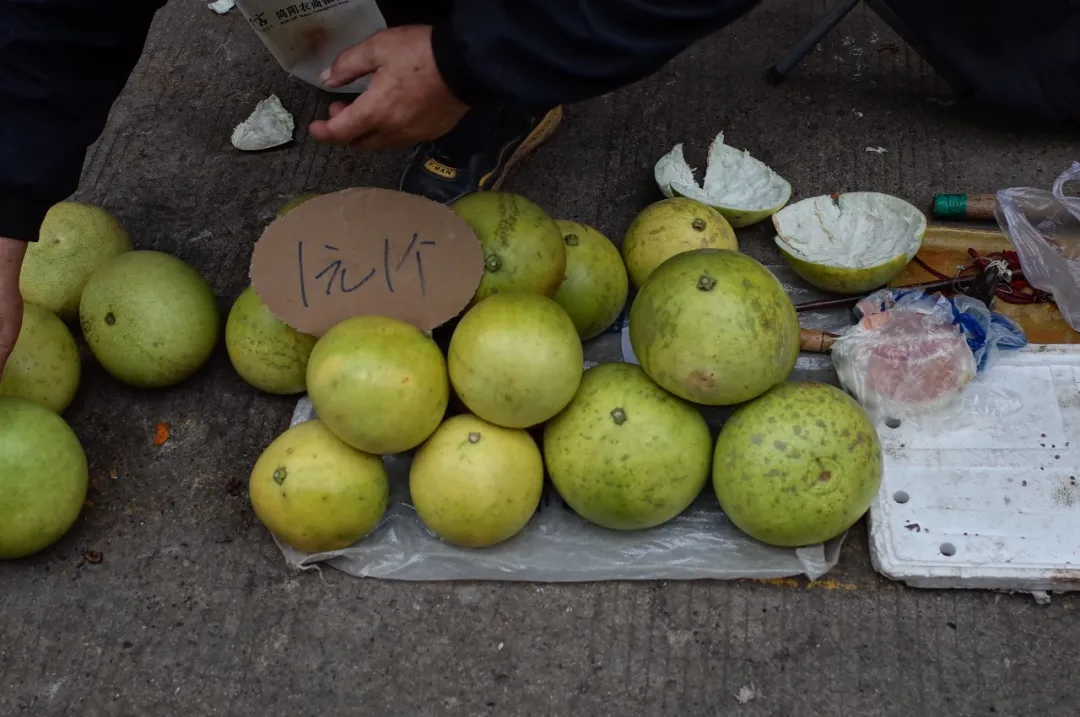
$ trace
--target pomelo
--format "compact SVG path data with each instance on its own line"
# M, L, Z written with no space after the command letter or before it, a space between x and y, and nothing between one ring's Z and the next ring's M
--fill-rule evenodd
M477 302L495 293L511 291L530 292L552 297L562 281L566 266L566 251L561 232L553 219L538 206L523 196L505 192L485 191L466 195L450 205L472 228L482 245L485 261L483 276L472 301Z
M313 192L309 192L300 194L294 197L281 206L277 213L277 217L279 218L302 204L317 197L322 196L322 194Z
M65 421L55 412L27 399L5 396L0 398L0 558L7 559L26 557L51 546L67 533L79 516L85 500L89 481L87 460L79 440Z
M783 208L791 196L791 186L787 181L758 159L725 143L724 135L721 131L710 144L706 171L701 186L696 182L693 170L684 159L682 143L676 144L671 151L657 162L653 174L664 197L687 197L711 206L724 216L733 227L738 228L758 223Z
M888 283L900 274L919 251L927 226L926 216L918 208L897 197L875 192L851 192L808 198L787 207L772 217L777 234L774 241L786 262L801 278L820 290L832 293L854 295L865 294Z
M87 283L80 305L80 322L84 336L94 356L113 377L135 387L150 388L171 386L190 376L208 360L216 344L221 323L216 299L207 281L191 266L177 257L160 251L138 250L118 255L103 263Z
M51 311L32 303L24 302L23 320L19 336L0 377L0 396L16 396L34 401L57 413L62 413L71 403L79 387L81 372L81 364L77 344L67 326Z
M455 391L467 408L484 420L509 428L526 428L543 422L555 415L569 403L578 387L583 369L583 351L579 336L569 315L553 300L537 294L521 293L504 293L490 296L467 311L460 321L451 339L448 355L449 376Z
M342 549L363 538L376 528L389 505L389 480L381 458L355 449L337 438L322 421L315 419L295 425L272 442L257 460L249 479L249 496L256 515L266 528L280 540L299 551L311 553Z
M755 398L790 375L801 350L797 312L779 280L762 264L743 254L728 250L704 249L679 254L662 264L635 298L629 315L629 335L632 348L644 371L663 388L684 399L703 405L732 405Z
M819 543L838 536L854 524L866 511L879 489L883 472L882 450L876 430L864 410L847 393L826 384L811 382L786 382L775 387L755 401L737 409L722 427L715 449L713 468L713 486L722 509L737 527L760 542L786 547L795 547Z
M421 520L428 529L447 542L463 547L476 548L490 547L509 539L521 531L535 512L543 490L544 466L540 451L532 437L524 430L496 426L470 414L462 414L447 419L415 454L410 468L409 483L412 502Z
M543 439L545 461L552 481L562 498L582 517L601 526L618 530L634 530L655 527L677 516L693 502L707 482L710 470L712 442L708 425L696 407L668 393L653 383L637 365L607 362L585 371L579 390L569 405L546 424Z
M394 318L366 315L348 319L334 326L318 340L309 358L306 378L309 395L316 413L339 438L359 450L382 455L403 452L416 447L432 434L444 417L448 405L449 389L446 362L435 341L415 326Z
M228 315L225 330L226 348L232 364L237 372L247 383L267 393L283 395L300 393L306 390L306 372L308 359L318 338L297 331L283 322L260 300L253 287L248 287L235 301Z
M679 197L654 202L640 212L627 229L622 246L622 255L632 284L637 288L642 287L654 270L668 258L687 251L705 248L738 250L738 244L733 229L725 218L713 209L695 200Z
M101 208L86 203L63 201L50 208L41 225L38 241L29 243L20 274L19 287L24 300L41 306L55 313L66 322L78 319L80 299L87 281L100 264L113 256L132 250L129 234L116 218Z
M600 334L614 323L624 308L628 293L628 276L619 251L609 239L592 227L572 221L557 220L567 250L567 263L564 277L553 298L568 312L582 340L588 340Z

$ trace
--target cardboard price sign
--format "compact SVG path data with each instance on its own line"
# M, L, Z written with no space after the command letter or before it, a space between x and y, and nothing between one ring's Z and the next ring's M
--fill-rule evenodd
M271 311L297 331L320 336L339 322L357 315L374 314L401 319L427 331L458 315L472 297L482 277L484 260L481 244L467 223L448 207L425 198L393 190L356 187L311 199L269 224L255 246L249 274L254 290Z

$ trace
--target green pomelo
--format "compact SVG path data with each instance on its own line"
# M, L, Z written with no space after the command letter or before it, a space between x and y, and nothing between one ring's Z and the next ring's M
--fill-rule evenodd
M350 445L365 452L382 455L404 452L418 446L434 432L444 417L449 399L449 385L445 360L435 341L413 325L394 318L366 315L348 319L332 327L316 344L310 355L307 370L308 393L316 413L337 436Z
M297 195L281 206L277 213L277 217L279 218L304 203L317 197L322 196L322 194L313 192L308 192Z
M13 559L32 555L52 545L67 533L80 515L86 497L89 481L87 460L79 440L65 421L56 413L28 399L6 396L0 398L0 559Z
M571 221L556 220L563 235L567 254L565 275L553 298L570 314L582 340L588 340L600 334L613 324L624 308L628 293L628 276L619 251L609 239L592 227Z
M567 261L562 234L554 220L538 206L524 197L513 193L488 191L468 194L450 205L471 227L481 243L484 255L484 272L472 302L476 303L493 294L501 292L531 292L553 297L563 279Z
M708 425L696 407L666 392L651 381L639 367L631 364L614 363L597 365L584 373L580 388L571 403L545 426L543 440L545 461L552 481L561 496L580 516L603 527L619 530L634 530L655 527L679 515L699 495L709 476L712 442Z
M477 548L489 547L508 540L522 530L536 511L543 490L544 466L540 451L532 437L524 430L496 426L470 414L461 414L447 419L415 454L410 468L409 483L411 498L418 515L426 527L445 541L462 547Z
M641 288L656 268L670 257L685 252L704 248L738 250L737 239L728 221L714 209L692 199L676 197L655 202L644 209L632 222L624 236L622 254L632 284L637 288Z
M80 300L87 282L94 271L104 262L114 256L131 250L130 236L118 220L103 209L84 203L65 201L54 205L47 213L40 228L38 241L29 243L20 273L19 288L25 301L37 304L51 311L67 322L78 320Z
M703 249L679 254L659 266L632 304L629 320L630 343L644 371L663 388L684 399L703 405L734 405L754 398L787 378L794 367L800 350L800 329L796 311L779 280L763 265L742 253L724 250Z
M879 489L883 473L882 449L875 428L862 407L844 392L826 384L810 382L786 382L775 387L755 401L737 409L722 427L714 452L713 486L722 509L736 526L755 539L776 546L795 547L819 543L834 538L852 526L866 512Z
M283 395L300 393L306 390L306 374L308 359L317 341L317 337L301 333L284 323L261 301L253 288L249 287L237 298L230 311L226 322L225 335L226 348L232 364L237 372L247 383L267 393Z
M249 479L249 496L256 515L266 528L281 541L299 551L313 553L342 549L363 538L377 527L389 504L389 481L381 458L355 449L339 439L319 420L310 420L292 427L272 442L257 460Z
M217 342L221 321L215 297L207 281L191 266L175 256L160 251L138 250L115 256L99 267L86 285L80 306L80 321L84 336L94 356L113 377L134 387L155 388L177 384L197 371L209 358Z
M25 302L22 324L18 338L0 376L0 396L14 396L32 400L57 413L63 413L74 398L80 383L81 365L77 344L67 326L52 312L35 304Z
M448 355L449 375L455 392L469 410L490 423L510 428L526 428L548 420L568 404L579 386L583 369L583 349L571 317L553 300L537 294L521 293L505 293L490 296L467 311L460 321L451 339Z

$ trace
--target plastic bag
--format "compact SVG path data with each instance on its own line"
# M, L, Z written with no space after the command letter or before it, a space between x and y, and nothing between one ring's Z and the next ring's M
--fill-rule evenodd
M1075 330L1080 331L1080 197L1065 195L1065 184L1080 180L1080 162L1074 162L1070 168L1059 176L1050 191L1023 187L1003 189L998 192L996 215L1000 227L1009 237L1015 247L1027 281L1034 287L1051 294L1068 324Z
M859 323L844 331L831 347L832 360L842 386L856 397L866 408L887 418L897 419L937 412L951 405L977 375L990 368L1001 350L1016 350L1028 345L1022 329L1010 319L990 311L982 301L962 295L952 299L918 290L884 289L860 301L855 308L863 315Z
M319 78L341 52L387 27L386 22L375 0L236 0L236 4L272 55L288 73L318 88L338 93L360 93L370 80L365 76L341 88L327 88L322 85Z

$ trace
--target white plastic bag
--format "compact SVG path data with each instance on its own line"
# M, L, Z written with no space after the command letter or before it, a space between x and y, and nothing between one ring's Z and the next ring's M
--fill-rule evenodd
M1065 187L1069 182L1080 181L1080 162L1074 162L1070 168L1058 177L1050 191L1024 187L1002 189L997 194L997 220L1002 230L1008 235L1016 249L1026 279L1033 287L1051 293L1064 318L1073 329L1080 331L1080 197L1065 195Z
M340 88L324 88L319 78L341 52L386 28L386 22L375 0L236 0L236 4L274 57L288 73L321 89L343 93L359 93L368 85L367 76Z

